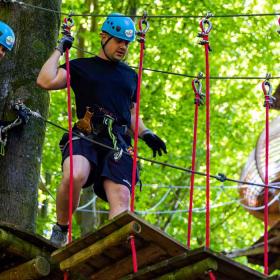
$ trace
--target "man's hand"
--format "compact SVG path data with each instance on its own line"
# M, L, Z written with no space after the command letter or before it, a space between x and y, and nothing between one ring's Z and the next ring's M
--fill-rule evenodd
M58 46L56 48L61 54L62 56L63 54L66 50L66 49L70 49L72 46L74 39L72 36L68 35L64 35L59 42Z
M159 157L160 156L162 155L162 152L167 153L166 146L164 142L164 141L151 131L147 129L140 135L140 139L141 137L145 142L153 151L153 157L155 157L158 152Z

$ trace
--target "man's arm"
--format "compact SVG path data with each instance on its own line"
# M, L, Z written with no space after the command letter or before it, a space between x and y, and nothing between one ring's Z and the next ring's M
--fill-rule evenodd
M55 50L53 54L50 57L45 63L42 68L38 76L37 81L37 85L44 89L51 90L61 89L66 87L66 70L62 68L58 68L58 63L61 55L60 51L56 50Z
M41 87L48 90L54 90L61 89L66 87L66 70L62 68L58 68L58 64L60 57L67 50L65 49L70 49L74 40L73 36L68 35L64 35L60 41L54 52L50 57L45 63L42 68L37 79L37 84Z
M162 152L167 153L166 146L163 140L160 138L145 126L143 121L139 116L139 130L138 132L139 138L143 139L148 146L153 150L153 156L155 157L158 152L159 157L160 156L162 155ZM131 110L131 128L134 133L135 130L136 110L136 105L137 104L133 103L133 107Z

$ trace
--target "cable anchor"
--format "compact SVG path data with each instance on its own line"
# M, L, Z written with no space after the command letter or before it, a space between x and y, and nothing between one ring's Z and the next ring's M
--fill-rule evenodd
M271 74L269 73L266 74L266 78L265 80L262 84L262 88L264 95L265 99L264 103L264 107L268 107L269 108L273 107L273 105L276 100L277 99L273 96L272 95L272 86L269 80L271 78ZM268 87L268 91L267 89Z
M140 37L140 38L136 40L141 43L145 43L145 36L148 31L150 27L150 25L147 19L148 17L146 10L143 14L143 15L138 22L139 31L136 32L136 35ZM145 25L145 27L143 30L143 25Z
M194 91L195 95L194 104L197 104L199 106L204 104L204 100L205 94L202 93L202 84L200 80L203 76L203 73L201 72L199 72L198 76L192 82L192 87Z

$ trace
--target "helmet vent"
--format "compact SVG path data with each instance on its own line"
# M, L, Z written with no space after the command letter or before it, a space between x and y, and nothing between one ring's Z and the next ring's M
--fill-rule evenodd
M121 27L119 26L118 27L117 25L116 30L118 33L121 29Z
M2 34L4 33L0 31L0 36L4 35Z

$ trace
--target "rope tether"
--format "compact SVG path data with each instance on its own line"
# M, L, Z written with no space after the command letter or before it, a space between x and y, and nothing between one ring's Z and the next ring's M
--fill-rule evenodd
M136 176L137 170L138 143L139 125L140 100L141 85L142 81L143 65L143 61L145 45L145 35L149 28L149 24L147 20L147 15L145 12L143 16L138 22L139 28L139 32L136 34L140 37L138 41L140 42L140 55L138 75L137 91L136 102L136 107L134 135L134 146L133 155L132 178L132 188L130 210L134 213L135 195ZM138 270L137 259L136 253L136 249L133 235L131 235L130 240L131 248L132 252L133 268L135 274ZM147 26L143 29L143 25Z
M191 170L195 171L196 159L196 154L197 134L198 112L198 107L203 104L203 100L204 94L202 94L202 85L200 80L202 77L202 73L199 73L198 78L194 79L192 82L192 87L194 91L195 95L195 101L194 99L195 109L194 117L193 138L192 159L192 165ZM187 247L190 248L191 235L192 223L193 198L194 186L194 181L195 173L191 173L190 190L189 208L188 219L188 232L187 243Z
M271 75L267 74L267 78L262 84L262 89L264 94L265 100L264 106L266 107L266 117L265 126L266 130L265 153L265 186L266 184L264 195L264 206L265 204L264 213L264 274L268 276L268 222L269 218L268 207L268 199L269 193L268 189L269 179L269 169L268 171L269 165L269 110L272 106L275 99L275 98L271 96L272 92L272 87L269 81L270 76ZM267 92L266 87L268 87L268 91Z
M202 37L202 40L198 43L205 46L205 53L206 83L206 230L205 234L206 238L206 248L210 248L210 75L209 56L209 52L211 49L209 44L209 40L208 36L212 28L212 25L209 19L209 17L212 15L208 13L205 18L200 21L200 27L202 32L198 34L198 37ZM211 280L214 280L215 278L214 274L210 271L208 273ZM206 26L208 26L207 28L206 30Z

